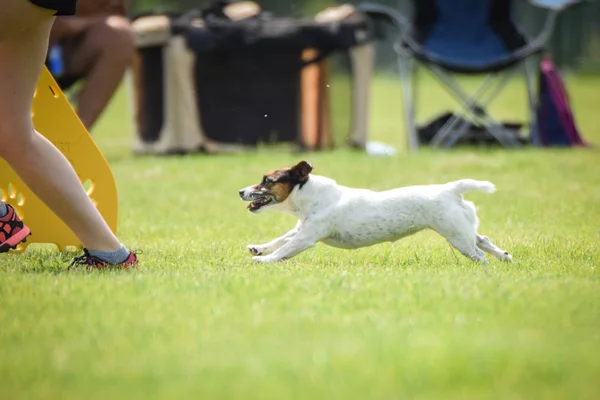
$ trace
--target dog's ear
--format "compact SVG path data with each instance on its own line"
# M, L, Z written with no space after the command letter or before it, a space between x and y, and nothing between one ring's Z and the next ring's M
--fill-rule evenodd
M308 179L308 175L312 172L313 168L313 166L308 162L303 160L298 163L291 168L291 171L294 177L300 182L304 182Z

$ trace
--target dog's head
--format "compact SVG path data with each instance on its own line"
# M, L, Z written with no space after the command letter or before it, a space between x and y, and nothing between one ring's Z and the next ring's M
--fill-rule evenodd
M250 202L248 209L252 212L259 212L280 204L286 201L296 186L302 187L306 183L313 168L311 164L306 161L302 161L290 168L286 168L275 170L264 175L260 183L245 188L240 190L239 194L242 200Z

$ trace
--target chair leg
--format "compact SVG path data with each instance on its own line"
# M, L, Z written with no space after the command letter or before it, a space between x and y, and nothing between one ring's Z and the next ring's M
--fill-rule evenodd
M398 51L398 64L401 78L406 124L406 132L409 150L412 151L417 151L419 147L419 139L416 130L414 114L413 93L413 85L414 59L407 52Z
M493 81L493 76L489 75L472 97L465 93L460 86L456 83L439 68L433 66L432 71L445 88L464 106L460 113L454 114L450 120L446 123L434 137L431 142L431 146L441 146L445 148L451 147L464 133L472 123L468 121L467 114L472 112L477 105L477 101L485 92ZM458 129L455 132L454 129L459 122L462 116L463 121Z
M495 90L491 91L487 89L493 86L490 84L495 76L489 76L484 82L473 96L469 96L454 80L438 67L433 67L432 70L437 78L441 81L442 85L448 90L463 107L463 114L469 114L474 121L480 123L487 128L492 135L505 147L520 147L521 145L515 137L490 116L486 113L484 108L490 103L502 89L517 69L513 69L506 72L503 77L495 86ZM443 147L450 147L456 143L464 133L469 124L464 123L458 131L452 133L452 129L458 121L452 121L453 125L448 127L443 128L444 132L439 132L440 138L435 142L440 143L449 136L449 138Z
M540 146L541 142L539 134L539 130L537 122L536 97L536 92L535 88L536 78L535 58L531 57L523 61L523 66L527 90L529 109L530 119L529 123L530 127L530 141L535 146Z

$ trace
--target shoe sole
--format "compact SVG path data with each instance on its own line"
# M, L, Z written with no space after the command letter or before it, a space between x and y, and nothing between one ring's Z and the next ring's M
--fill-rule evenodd
M16 249L18 245L27 241L27 237L31 235L30 229L25 225L18 233L12 236L7 240L0 245L0 253L5 253L12 249Z

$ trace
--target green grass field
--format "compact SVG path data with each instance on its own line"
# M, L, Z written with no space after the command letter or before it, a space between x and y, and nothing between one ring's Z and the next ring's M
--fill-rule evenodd
M265 149L242 155L196 156L164 158L131 156L130 125L126 117L125 97L121 91L93 134L114 170L120 194L120 237L129 247L143 250L142 265L137 272L67 272L70 258L47 246L33 245L23 255L0 255L0 399L7 399L383 399L598 399L600 394L600 155L597 149L458 149L444 152L425 149L419 153L378 158L346 149L310 154ZM244 246L267 241L293 227L295 220L278 214L249 215L236 190L257 181L265 171L294 163L302 157L311 161L317 174L327 175L346 185L385 189L402 185L436 183L467 177L493 181L499 190L493 195L470 193L466 197L478 204L482 232L513 254L514 262L507 265L491 259L489 274L451 249L442 238L426 231L402 241L354 251L339 250L320 245L281 265L254 265ZM381 77L374 82L371 139L404 147L399 80ZM574 77L567 80L580 129L587 140L600 143L598 100L600 78ZM498 116L525 116L525 93L517 80L493 106ZM426 81L419 105L433 114L451 103L442 90Z

